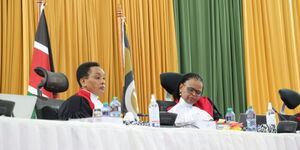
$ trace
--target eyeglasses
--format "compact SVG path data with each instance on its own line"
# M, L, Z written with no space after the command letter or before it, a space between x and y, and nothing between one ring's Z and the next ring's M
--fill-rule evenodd
M201 90L197 90L191 87L187 87L187 91L191 94L196 94L196 96L200 96L198 97L202 96L202 91Z

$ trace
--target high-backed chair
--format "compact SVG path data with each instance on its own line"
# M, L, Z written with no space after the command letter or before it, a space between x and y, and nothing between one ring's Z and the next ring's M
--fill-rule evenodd
M300 103L300 94L292 90L288 89L280 89L279 92L280 97L283 102L281 109L281 113L279 114L278 115L280 121L291 120L289 121L294 121L298 123L297 128L297 130L300 130L300 113L298 113L294 115L285 115L285 114L284 110L286 105L289 109L295 109Z
M184 75L179 73L169 72L164 73L160 74L160 79L162 87L163 87L168 93L173 94L174 91L176 90L178 83Z
M58 110L60 106L64 101L56 99L43 97L42 95L41 88L44 87L44 89L50 92L56 93L63 92L67 90L69 85L67 77L63 74L62 73L50 72L41 67L37 67L36 69L35 67L35 72L40 76L45 78L41 80L41 82L38 86L38 92L37 101L35 106L36 114L38 119L47 119L54 120L58 119Z
M284 109L286 105L289 109L295 109L300 103L300 94L292 90L288 89L281 89L279 90L279 94L281 98L281 99L283 102L281 109L281 113L284 114Z
M168 93L173 94L176 89L178 84L183 76L183 74L171 72L166 72L168 73L163 73L160 75L160 79L162 87L168 92ZM217 120L221 118L222 116L222 115L218 110L217 108L211 100L207 97L202 97L203 99L208 100L211 105L213 109L213 116L214 120ZM159 107L165 108L164 104L165 105L168 105L163 103L169 103L168 101L164 102L164 101L157 103L161 106ZM174 106L176 103L177 102L173 102Z

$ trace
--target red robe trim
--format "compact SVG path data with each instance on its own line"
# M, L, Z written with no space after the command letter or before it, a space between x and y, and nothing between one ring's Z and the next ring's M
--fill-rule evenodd
M83 97L88 101L90 107L91 107L92 110L94 110L94 106L95 107L93 102L92 102L90 97L91 95L91 93L87 91L82 89L82 90L79 91L75 94Z
M300 122L300 111L297 115L296 113L296 117L299 122Z

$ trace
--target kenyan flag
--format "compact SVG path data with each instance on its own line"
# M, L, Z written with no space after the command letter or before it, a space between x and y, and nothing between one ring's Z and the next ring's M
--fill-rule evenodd
M51 49L49 36L47 24L44 12L44 10L42 10L39 21L38 27L35 38L34 47L33 53L31 66L30 73L28 91L28 95L37 95L37 90L38 84L42 81L40 80L44 79L34 72L35 67L41 67L49 71L50 71L54 72L54 68L53 63ZM44 97L54 98L53 97L53 93L47 91L42 88L42 92Z

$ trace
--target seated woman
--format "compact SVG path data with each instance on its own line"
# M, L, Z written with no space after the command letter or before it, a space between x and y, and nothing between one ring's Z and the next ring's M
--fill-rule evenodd
M160 78L162 87L169 93L172 93L174 98L174 104L169 103L166 107L167 107L166 110L170 110L175 104L179 103L180 96L179 95L179 89L176 87L179 85L177 85L184 75L185 74L181 74L172 72L161 73ZM200 96L202 97L199 97L197 102L192 105L195 106L205 111L211 115L214 119L215 120L220 120L218 119L222 118L222 114L219 112L217 108L214 104L209 98L205 96ZM204 86L203 84L202 93L203 93Z
M207 112L199 108L200 107L192 106L196 103L197 103L202 94L203 86L203 81L201 77L197 74L193 73L188 73L183 76L179 82L178 85L173 94L174 99L179 99L179 103L178 103L167 112L175 113L177 114L177 118L176 119L175 124L181 126L179 125L189 124L193 125L199 121L207 120L213 120L212 116Z
M83 118L92 117L93 110L96 108L102 108L103 104L98 100L98 96L100 96L104 94L105 84L105 74L102 68L100 68L99 64L95 62L88 62L80 65L77 70L76 74L77 78L77 81L81 89L75 94L69 98L63 103L59 109L58 114L59 119L62 120L67 120L71 118Z

